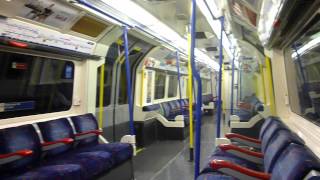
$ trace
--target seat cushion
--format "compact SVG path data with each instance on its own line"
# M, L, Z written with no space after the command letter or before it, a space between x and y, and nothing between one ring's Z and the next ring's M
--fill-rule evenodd
M197 180L235 180L237 179L231 176L228 176L223 174L212 172L208 173L200 174L197 178Z
M44 162L44 165L56 165L75 164L80 165L83 169L85 173L85 178L90 179L98 175L105 171L109 170L110 169L114 166L114 162L110 153L102 151L97 151L93 152L81 152L83 153L75 152L65 153L65 154L52 158L46 159L46 162Z
M100 144L90 145L83 147L78 148L77 151L79 152L83 152L102 151L109 152L112 156L113 160L114 158L115 165L118 165L132 158L133 154L133 150L132 145L131 145L127 143L108 143L106 144Z
M85 173L81 166L80 165L72 164L67 164L63 165L57 165L45 166L37 168L33 170L17 176L8 178L4 178L4 179L11 180L47 180L51 179L58 180L68 180L72 179L77 180L84 180L85 178Z

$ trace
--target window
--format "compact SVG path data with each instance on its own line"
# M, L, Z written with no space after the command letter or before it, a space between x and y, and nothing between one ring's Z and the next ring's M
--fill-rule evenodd
M111 63L107 62L106 64L105 62L104 77L104 91L103 106L106 107L106 106L110 105L111 101L112 82L113 64L114 63ZM100 81L101 65L98 69L97 80L97 94L96 103L96 107L99 107L100 87Z
M169 78L169 82L168 91L168 95L169 99L171 97L176 97L177 95L178 79L178 77L174 75L170 75L168 76Z
M74 66L73 62L52 59L28 55L24 55L15 53L0 52L0 82L2 85L0 89L0 119L9 118L54 112L65 111L71 108L73 91Z
M165 86L166 78L166 74L162 72L156 72L155 75L155 86L154 84L155 90L154 99L163 99L165 94Z
M207 93L208 87L208 80L202 79L202 94L203 94Z
M320 43L319 45L320 36L319 32L320 22L318 22L304 35L301 36L300 39L295 42L285 50L285 60L286 70L288 81L288 87L290 103L292 111L313 122L318 125L320 125Z
M116 43L112 43L109 48L106 56L105 63L105 67L104 76L105 74L104 81L104 94L103 103L104 107L110 105L111 101L112 84L113 80L112 76L113 72L113 67L116 60L121 52L121 46L120 46ZM97 86L96 103L96 107L99 107L100 89L100 81L101 65L98 69L97 74Z
M123 63L121 65L121 71L119 85L119 93L118 104L120 105L124 104L128 104L128 98L127 89L128 91L127 85L127 81L125 59L123 59ZM133 70L134 63L136 63L140 58L143 54L143 52L135 50L131 50L129 54L129 58L131 78L131 89L133 92L133 88L132 88L134 83L133 79L134 69Z

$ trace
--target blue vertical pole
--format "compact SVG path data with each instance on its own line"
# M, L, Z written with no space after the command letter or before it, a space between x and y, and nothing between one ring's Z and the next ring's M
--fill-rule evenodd
M124 49L125 47L125 64L126 70L127 88L128 103L129 107L129 116L130 130L130 134L133 135L135 134L134 129L133 112L133 103L132 94L131 87L132 89L131 82L131 76L130 69L129 56L128 39L128 30L126 26L124 26L123 29Z
M195 46L195 42L196 22L196 0L192 0L192 4L191 23L191 47L190 51L191 63L193 74L194 77L197 82L197 89L198 87L196 106L196 124L195 145L195 172L194 176L195 180L199 176L200 168L200 156L201 148L200 144L201 138L201 116L202 96L202 84L200 75L196 68L195 61L194 50Z
M234 88L234 73L235 63L234 65L235 61L234 63L235 59L235 50L234 50L232 62L232 73L231 77L232 75L231 86L231 95L230 100L231 98L230 103L230 114L233 115L233 104Z
M221 118L222 104L221 100L222 88L222 72L223 54L223 45L222 43L224 27L224 16L222 16L220 17L221 27L220 37L219 52L219 63L220 67L219 67L218 88L217 106L217 114L216 123L217 127L216 134L216 138L220 138L221 124Z
M180 60L179 53L180 52L176 51L176 62L177 72L178 80L179 96L179 102L181 114L182 116L183 114L182 100L182 96L181 83L180 67L180 62L179 62Z

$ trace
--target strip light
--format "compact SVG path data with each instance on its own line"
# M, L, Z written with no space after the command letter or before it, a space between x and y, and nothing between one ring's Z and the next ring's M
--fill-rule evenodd
M320 44L320 36L318 36L318 37L310 41L306 44L297 50L297 52L292 53L291 57L293 58L291 59L295 59L299 53L299 55L301 55L305 54L308 51L312 49Z
M221 25L219 20L214 20L210 12L211 11L215 17L217 17L221 16L215 3L214 0L206 0L208 5L210 9L208 9L206 5L204 0L197 0L197 5L202 13L206 18L213 31L216 35L216 37L220 37ZM230 59L233 56L231 50L230 51L231 45L227 36L225 32L223 32L222 38L223 36L222 42L224 49Z
M126 16L126 19L121 19L134 27L141 29L163 40L176 48L185 52L187 52L188 47L187 46L187 40L156 18L151 14L147 11L135 3L130 0L102 0L100 1L118 11ZM202 62L208 66L217 70L219 69L219 65L212 59L202 51L198 49L195 50L196 61Z

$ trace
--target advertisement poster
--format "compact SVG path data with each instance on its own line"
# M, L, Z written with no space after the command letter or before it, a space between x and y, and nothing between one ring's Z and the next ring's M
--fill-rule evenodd
M5 2L1 4L0 10L3 14L2 15L9 17L20 17L43 23L50 26L63 29L67 25L68 25L76 19L79 14L79 11L69 6L67 6L63 3L56 0L21 0L17 1ZM14 9L14 11L11 10Z

